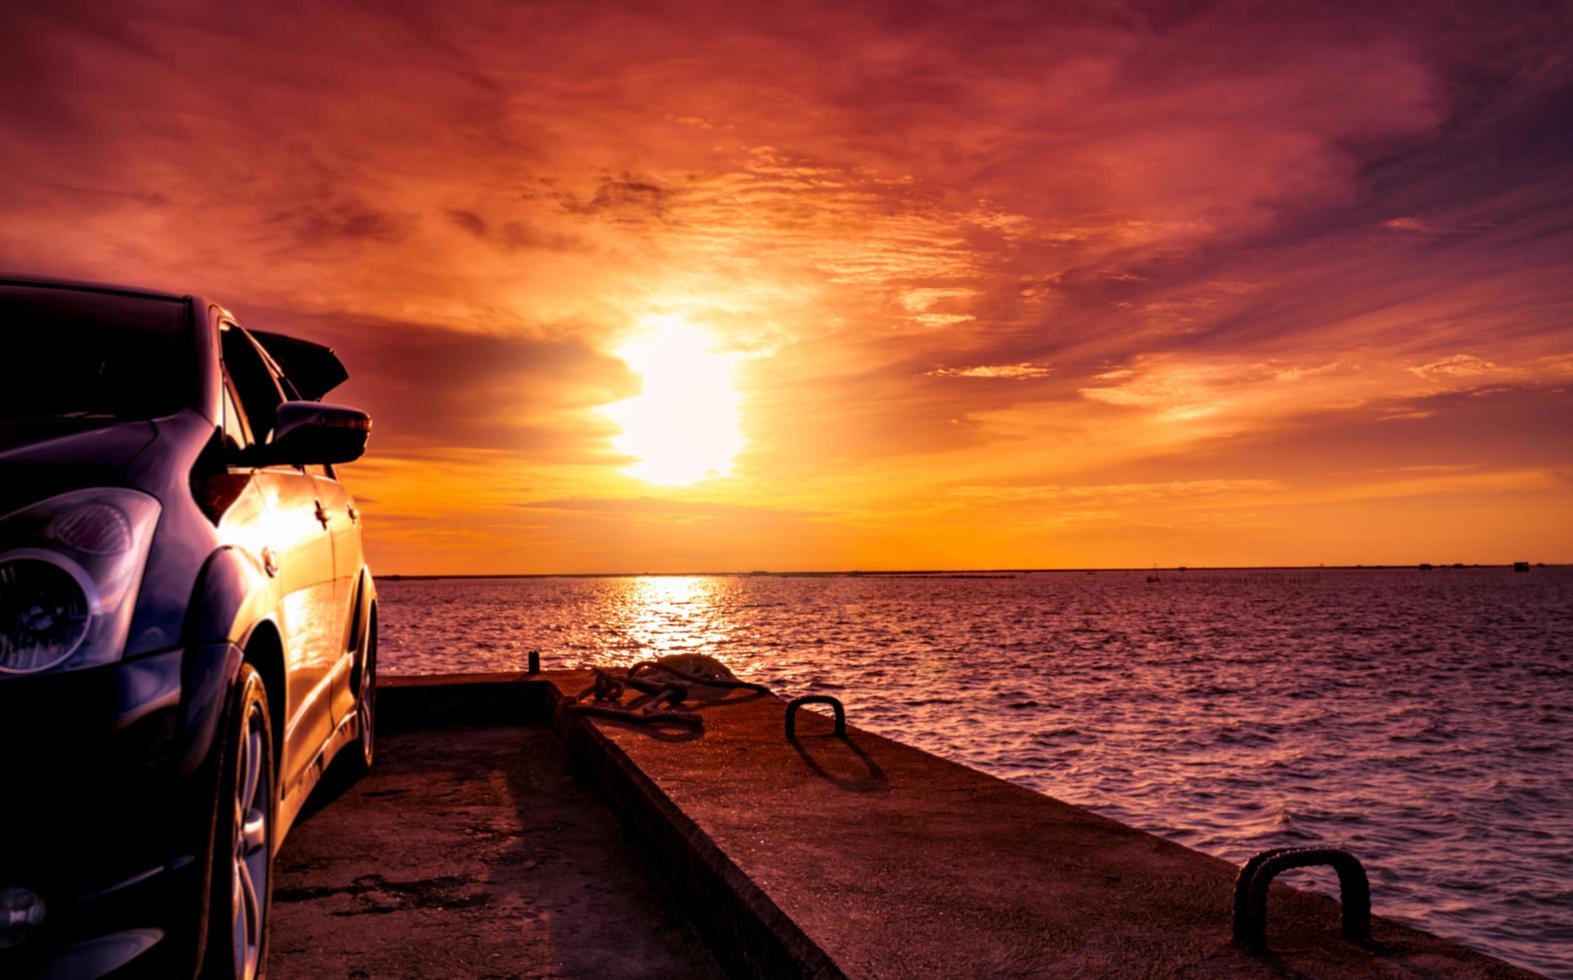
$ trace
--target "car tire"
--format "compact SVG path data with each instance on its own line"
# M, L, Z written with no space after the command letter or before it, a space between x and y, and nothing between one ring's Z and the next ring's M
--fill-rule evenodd
M363 642L363 649L358 653L359 663L353 674L355 681L355 709L359 734L356 744L346 750L346 768L351 779L358 779L368 773L375 760L376 746L376 683L377 649L376 621L374 616L369 619Z
M272 858L277 816L277 779L267 692L260 673L250 663L243 663L235 681L225 722L223 759L217 797L206 950L201 976L210 980L257 980L265 975L268 939L267 922L271 904Z

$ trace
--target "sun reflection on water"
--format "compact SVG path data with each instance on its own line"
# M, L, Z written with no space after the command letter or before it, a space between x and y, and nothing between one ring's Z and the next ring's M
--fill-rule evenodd
M621 593L612 603L615 613L612 625L622 636L625 648L637 659L677 653L702 653L726 659L722 650L732 641L734 622L727 609L733 584L729 579L693 576L652 576L610 580L609 586Z

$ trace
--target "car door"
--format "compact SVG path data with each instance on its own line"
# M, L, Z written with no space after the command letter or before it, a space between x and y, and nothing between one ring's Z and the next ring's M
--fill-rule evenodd
M271 466L256 470L254 476L265 507L265 559L278 584L278 620L284 648L286 680L286 718L283 756L280 761L282 791L286 795L294 788L331 732L334 714L327 683L339 646L337 606L335 599L332 537L314 479L301 467ZM278 378L255 343L236 325L225 323L222 334L222 349L226 378L238 397L252 443L270 441L275 410L284 397Z
M309 466L308 471L312 476L327 519L333 548L335 609L337 618L334 625L340 640L338 659L332 669L331 684L335 718L343 718L353 711L355 694L351 685L353 657L360 639L360 621L365 615L359 594L359 574L364 562L359 512L346 488L340 483L334 470L324 466Z

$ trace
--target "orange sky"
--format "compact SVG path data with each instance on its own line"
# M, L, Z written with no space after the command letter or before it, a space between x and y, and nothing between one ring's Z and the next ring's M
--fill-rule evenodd
M1020 4L520 5L459 0L441 5L65 3L13 14L0 46L0 268L210 293L253 325L332 341L355 376L336 396L375 414L372 454L345 476L364 503L374 568L398 573L1289 564L1573 559L1573 100L1569 5L1499 3L1390 5L1180 3Z

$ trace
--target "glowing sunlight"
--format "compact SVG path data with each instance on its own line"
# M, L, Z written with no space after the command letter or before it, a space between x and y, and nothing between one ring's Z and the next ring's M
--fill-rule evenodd
M710 332L687 322L681 314L647 316L640 321L640 332L615 352L643 381L640 395L602 408L604 413L621 426L621 433L612 440L615 449L636 459L624 472L649 482L669 486L689 485L705 478L728 475L743 442L740 426L740 397L734 378L737 355L718 352Z
M645 576L618 580L607 589L617 596L609 626L626 638L632 659L636 660L680 653L714 653L729 641L736 627L728 597L737 584L729 579L696 576L654 577Z

